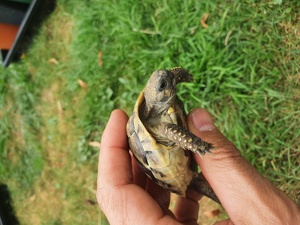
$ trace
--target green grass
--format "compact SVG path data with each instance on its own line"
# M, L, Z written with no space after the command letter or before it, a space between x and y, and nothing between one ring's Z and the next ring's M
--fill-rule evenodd
M91 141L100 141L101 135L110 113L115 108L121 108L130 114L135 100L151 73L157 69L182 66L194 74L195 83L181 84L178 91L187 112L194 107L204 107L211 112L218 126L230 140L234 142L244 155L258 170L299 203L300 152L299 145L300 137L299 64L300 60L299 17L300 3L282 3L278 1L221 1L120 1L95 0L91 1L70 1L58 0L56 9L43 25L24 59L6 69L0 68L0 182L7 184L11 192L14 206L21 224L82 224L88 221L92 224L106 223L95 202L94 193L97 168L98 149L89 145ZM209 13L207 28L202 27L200 20L205 13ZM78 86L78 80L85 81L87 89Z

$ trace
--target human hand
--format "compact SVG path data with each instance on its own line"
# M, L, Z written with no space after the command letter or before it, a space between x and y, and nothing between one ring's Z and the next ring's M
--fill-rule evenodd
M116 109L112 114L102 137L99 165L97 196L100 206L111 224L197 224L199 206L197 202L201 196L192 192L187 194L187 198L179 197L174 212L168 211L169 199L169 193L156 185L144 175L130 155L128 151L127 138L125 129L128 118L124 112ZM196 135L208 142L213 143L216 148L213 156L206 154L203 159L195 155L195 159L200 166L204 175L216 193L231 219L217 223L220 224L300 224L299 219L300 209L286 195L274 187L255 170L240 154L233 144L226 139L215 127L211 118L205 110L198 109L191 112L188 118L189 129Z
M232 143L221 134L215 126L209 114L204 109L194 109L189 115L187 119L189 130L197 136L206 141L213 144L216 150L213 150L213 155L207 154L202 158L195 154L194 157L197 163L201 168L203 174L215 192L223 206L228 214L230 219L217 223L218 225L233 224L296 224L300 225L300 208L289 198L281 191L275 187L255 170L246 159L243 158L240 153Z
M170 196L169 192L163 189L150 180L138 166L133 158L129 153L126 132L126 125L128 118L126 114L120 110L115 110L112 113L104 132L102 136L98 170L97 193L98 203L105 214L111 225L118 225L122 224L135 225L145 224L154 225L164 225L187 224L191 225L197 224L197 220L199 208L198 201L202 196L192 191L187 194L187 198L179 197L177 201L173 213L168 209L170 200Z

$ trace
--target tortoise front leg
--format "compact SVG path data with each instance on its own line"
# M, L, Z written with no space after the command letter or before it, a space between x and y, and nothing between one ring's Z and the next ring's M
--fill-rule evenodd
M169 140L175 143L185 149L197 153L201 158L206 152L210 152L210 149L214 148L211 144L204 141L187 130L175 124L165 123L164 123L163 127L163 131Z

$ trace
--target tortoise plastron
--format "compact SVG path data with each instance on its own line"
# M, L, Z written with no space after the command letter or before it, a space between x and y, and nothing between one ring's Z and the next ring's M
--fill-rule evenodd
M127 134L131 151L138 163L148 176L159 185L172 192L185 196L187 189L191 188L209 197L218 202L218 199L204 177L198 174L196 163L192 156L192 152L196 152L201 156L210 151L213 147L188 131L184 112L181 103L176 95L176 85L181 82L188 82L192 80L192 75L185 69L178 67L170 70L160 70L153 72L144 89L140 94L135 104L133 112L127 124Z

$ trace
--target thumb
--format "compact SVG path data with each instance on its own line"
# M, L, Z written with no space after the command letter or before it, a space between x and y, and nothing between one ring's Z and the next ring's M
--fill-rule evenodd
M227 161L231 161L232 158L241 157L240 153L237 149L232 142L231 142L218 130L213 121L210 115L206 110L202 109L196 109L191 111L187 118L188 126L190 131L205 141L212 144L214 148L212 151L213 155L208 154L204 156L210 159L207 160L217 161L213 163L215 164L219 161L222 160L222 163L226 163ZM208 165L204 160L200 160L202 161L196 160L199 161L201 168L205 170ZM222 165L221 168L224 169L224 165Z
M251 171L255 169L244 159L236 148L216 127L211 117L207 111L203 109L196 109L191 111L187 119L189 130L203 140L213 145L216 149L211 150L213 154L205 154L203 159L196 154L194 156L197 163L200 167L203 174L219 198L223 206L226 207L226 204L234 204L231 202L236 200L231 196L237 194L235 188L239 189L238 185L234 186L232 182L237 181L243 172L243 171L247 170Z
M211 152L214 154L205 154L203 159L194 153L195 160L201 168L203 174L215 192L223 206L226 210L231 220L235 224L240 224L241 220L245 224L298 224L295 215L299 215L299 209L295 203L286 195L274 186L256 171L247 160L242 157L240 153L232 143L223 136L215 126L208 112L202 109L195 109L189 115L187 120L190 131L202 139L212 144L216 148Z

